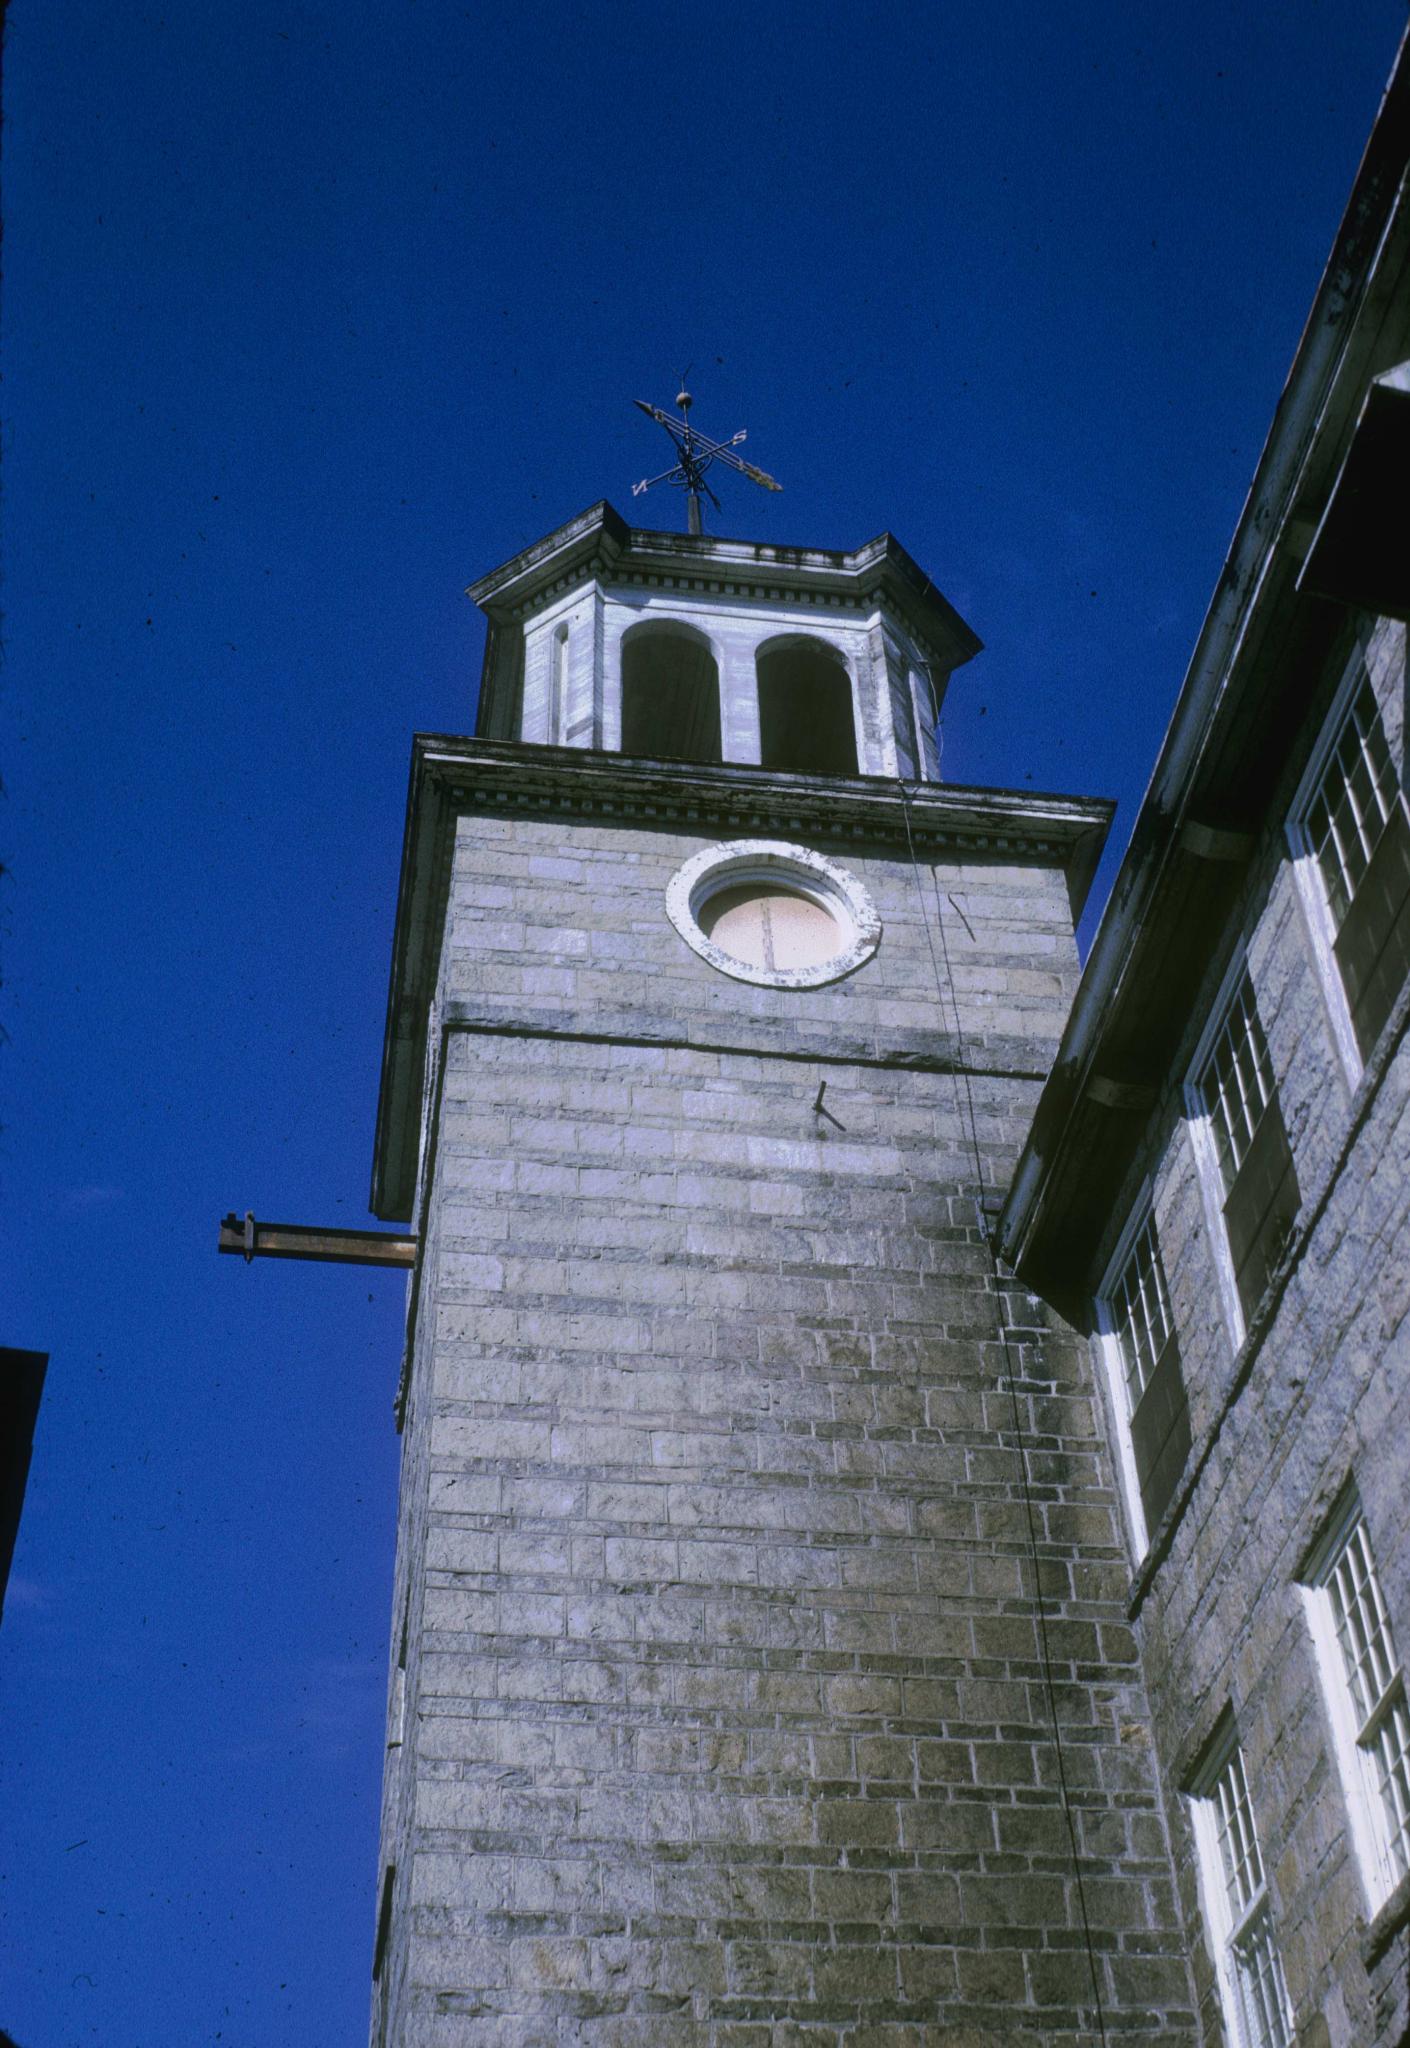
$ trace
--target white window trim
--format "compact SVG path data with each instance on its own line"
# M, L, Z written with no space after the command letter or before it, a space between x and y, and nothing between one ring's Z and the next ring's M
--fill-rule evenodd
M1209 1244L1226 1323L1235 1352L1239 1349L1247 1332L1223 1212L1225 1192L1212 1125L1198 1083L1245 973L1249 973L1248 947L1245 942L1237 947L1221 980L1187 1070L1183 1088L1185 1113L1199 1182ZM1258 986L1253 982L1256 1003Z
M1349 1088L1355 1089L1365 1068L1355 1036L1350 1009L1334 953L1335 929L1326 889L1307 828L1307 818L1363 677L1372 678L1369 635L1359 634L1291 805L1285 830L1299 902L1334 1044Z
M1142 1231L1154 1214L1152 1183L1148 1180L1142 1187L1104 1273L1095 1298L1096 1336L1111 1413L1115 1422L1114 1437L1133 1560L1138 1565L1149 1550L1150 1534L1142 1503L1131 1428L1131 1413L1125 1366L1111 1298Z
M1350 1488L1307 1561L1299 1590L1303 1599L1355 1853L1369 1912L1374 1916L1399 1882L1386 1833L1386 1822L1374 1755L1359 1743L1360 1730L1338 1640L1326 1570L1353 1524L1365 1514L1356 1489Z
M882 923L869 894L860 881L838 863L812 849L790 843L765 840L743 840L708 846L686 861L671 879L666 892L666 912L679 935L695 953L723 975L758 986L795 991L821 987L847 977L872 958L882 938ZM808 897L834 916L844 940L835 954L812 967L775 969L746 964L713 943L698 924L698 913L707 899L721 888L754 880L780 882Z
M1230 1715L1187 1794L1197 1853L1196 1859L1202 1910L1211 1947L1229 2039L1238 2048L1252 2048L1244 2018L1243 1992L1236 1973L1235 1952L1237 1941L1261 1913L1271 1910L1261 1840L1257 1847L1264 1880L1238 1919L1233 1917L1218 1835L1215 1787L1240 1744L1236 1720ZM1274 1927L1274 1948L1287 2037L1292 2040L1295 2028ZM1250 1792L1250 1816L1257 1841L1257 1825Z

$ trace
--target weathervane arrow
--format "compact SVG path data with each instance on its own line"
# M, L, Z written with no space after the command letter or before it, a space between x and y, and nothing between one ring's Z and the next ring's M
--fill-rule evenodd
M705 472L713 462L724 463L767 490L778 491L783 488L773 477L733 452L747 437L747 429L740 429L726 443L703 435L691 426L689 415L693 400L683 381L675 401L681 416L678 420L661 408L639 399L632 402L667 431L676 452L677 461L670 469L632 485L632 495L639 496L658 483L674 483L688 492L688 532L696 536L702 533L700 500L703 493L718 510L721 503L705 479Z

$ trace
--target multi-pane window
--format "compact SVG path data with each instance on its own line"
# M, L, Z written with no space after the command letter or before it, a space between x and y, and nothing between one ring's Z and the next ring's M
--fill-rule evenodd
M1395 798L1396 778L1384 729L1368 678L1363 675L1310 806L1306 822L1309 839L1323 876L1336 923L1343 923L1364 877Z
M1248 976L1245 972L1238 982L1198 1083L1210 1121L1226 1192L1233 1186L1239 1169L1247 1156L1264 1111L1276 1093L1270 1055Z
M1130 1406L1135 1409L1150 1383L1162 1352L1173 1331L1167 1288L1152 1216L1138 1234L1112 1296Z
M1218 1951L1219 1974L1234 2036L1240 2048L1289 2048L1293 2030L1241 1750L1231 1724L1193 1798L1207 1915Z
M1119 1349L1133 1456L1146 1532L1152 1532L1175 1490L1191 1444L1189 1418L1179 1350L1153 1216L1149 1217L1136 1235L1106 1299L1106 1312Z
M1247 970L1239 976L1192 1086L1198 1107L1207 1120L1222 1188L1222 1209L1236 1286L1245 1319L1250 1316L1288 1239L1300 1205L1300 1195L1282 1116L1268 1046Z
M1313 1628L1319 1625L1324 1669L1345 1784L1373 1898L1378 1902L1410 1868L1410 1718L1403 1675L1359 1500L1352 1493L1345 1502L1312 1566Z
M1333 951L1346 995L1356 1042L1363 1060L1379 1035L1410 969L1410 826L1387 738L1370 682L1363 668L1303 817L1302 830L1324 885L1333 927Z

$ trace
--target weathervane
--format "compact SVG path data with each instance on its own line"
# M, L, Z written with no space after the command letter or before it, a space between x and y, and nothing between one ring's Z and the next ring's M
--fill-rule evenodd
M705 471L717 460L740 472L759 485L773 492L783 488L776 480L732 451L747 438L747 429L741 429L726 443L702 435L691 426L689 414L693 401L682 379L675 402L682 416L679 421L662 409L639 399L633 402L667 431L679 457L673 468L632 485L632 496L640 496L656 483L671 482L685 488L688 494L688 533L701 535L701 493L707 496L718 511L721 503L705 481Z

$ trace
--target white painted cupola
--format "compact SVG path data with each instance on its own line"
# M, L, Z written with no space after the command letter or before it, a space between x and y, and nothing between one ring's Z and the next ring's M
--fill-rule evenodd
M802 549L632 528L604 500L475 583L468 592L489 620L476 730L482 738L591 749L642 758L751 766L810 775L940 780L935 727L950 673L980 649L980 640L895 539L885 533L854 552Z

